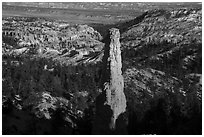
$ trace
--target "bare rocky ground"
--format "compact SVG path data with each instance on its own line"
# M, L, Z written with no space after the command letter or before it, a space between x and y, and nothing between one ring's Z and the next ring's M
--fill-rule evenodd
M124 91L127 106L124 115L118 117L117 112L123 113L125 108L115 111L116 117L116 132L103 132L103 134L202 134L202 41L201 37L202 33L202 11L200 6L193 7L187 6L185 7L155 9L144 12L130 20L108 25L100 24L75 24L57 19L37 17L5 16L2 20L2 24L3 28L2 33L2 80L3 134L99 134L99 131L93 133L95 117L100 108L96 106L98 97L105 91L101 91L101 83L104 83L104 57L107 56L105 47L110 44L107 40L109 38L108 29L114 27L118 28L120 32L120 41L113 40L117 45L121 44L121 48L122 64L117 65L117 61L112 60L113 72L122 66L122 75L124 80ZM112 92L111 97L107 103L113 109L117 110L117 102L117 96ZM119 119L126 121L121 128L119 123ZM114 81L110 87L111 91L115 91ZM114 79L120 80L113 75ZM123 89L122 86L116 91ZM117 76L121 73L119 69Z

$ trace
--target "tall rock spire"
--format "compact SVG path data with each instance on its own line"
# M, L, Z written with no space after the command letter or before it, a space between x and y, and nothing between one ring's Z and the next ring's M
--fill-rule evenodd
M114 28L113 28L109 30L109 36L105 41L105 48L103 60L103 64L102 81L101 86L102 94L97 98L96 103L96 115L93 130L94 128L96 132L93 134L115 134L114 132L115 128L116 130L117 124L116 120L120 117L118 116L126 111L126 100L125 95L123 91L124 87L124 82L121 69L122 68L120 44L119 37L120 39L120 33L118 29ZM107 128L106 132L105 128Z

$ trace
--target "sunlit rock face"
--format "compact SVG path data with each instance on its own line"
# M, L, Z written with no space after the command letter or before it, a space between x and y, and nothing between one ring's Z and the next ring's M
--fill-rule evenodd
M113 28L109 30L110 35L105 41L106 45L105 46L105 51L103 59L102 85L101 88L102 89L102 93L98 98L96 102L96 116L95 123L93 128L94 134L111 134L111 133L115 134L114 131L116 131L118 127L118 125L122 125L121 124L118 119L120 115L126 111L126 99L123 91L124 87L124 80L122 74L121 68L122 68L120 44L119 40L120 36L120 33L118 29ZM107 131L109 130L110 132Z
M121 58L120 41L119 43L120 34L118 29L113 29L110 29L110 42L109 49L110 47L108 61L104 66L106 66L106 67L109 72L104 75L108 77L107 78L104 82L103 89L104 92L106 92L106 100L105 104L109 105L110 106L112 111L113 111L113 115L111 119L110 128L115 128L115 124L116 120L121 113L125 112L126 106L126 101L125 96L123 90L124 86L124 82L121 69L122 67ZM109 73L110 71L110 75Z

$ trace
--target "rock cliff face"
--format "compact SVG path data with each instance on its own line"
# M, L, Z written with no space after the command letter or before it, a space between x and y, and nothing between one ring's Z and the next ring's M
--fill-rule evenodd
M100 97L97 100L101 101L97 103L96 109L96 121L101 120L100 124L96 122L97 130L94 125L94 127L97 131L96 134L100 133L105 134L108 132L100 129L108 128L113 131L117 128L119 123L115 122L118 121L119 115L125 112L126 110L126 100L125 95L123 91L124 87L124 82L121 69L122 67L121 57L120 42L119 43L120 34L119 30L115 28L113 28L109 30L110 35L105 41L106 45L105 46L105 51L103 59L102 85L101 87L102 89L102 93ZM109 134L113 132L108 133ZM107 124L102 124L105 123ZM103 125L104 127L101 126Z

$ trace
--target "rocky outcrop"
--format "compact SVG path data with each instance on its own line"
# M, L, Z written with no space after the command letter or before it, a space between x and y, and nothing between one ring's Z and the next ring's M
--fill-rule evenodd
M141 19L139 23L137 22L133 24L129 23L127 25L131 25L128 29L121 34L121 42L124 60L135 60L131 62L136 62L136 64L142 63L143 65L150 66L155 69L167 72L176 75L187 73L201 73L202 63L201 59L202 55L201 51L202 45L202 13L200 8L196 8L194 9L184 9L168 11L169 10L157 10L149 11L140 16ZM130 64L126 66L131 66Z
M102 38L101 34L88 25L68 25L65 27L60 27L65 24L55 21L48 21L43 19L41 20L36 18L35 20L25 21L26 18L19 17L18 19L12 17L12 23L7 17L2 20L9 23L3 25L2 39L3 45L3 55L13 55L14 57L31 56L36 55L41 58L52 59L61 64L67 65L90 64L95 64L102 61L99 59L95 59L96 56L101 56L103 51L104 43L101 42ZM23 52L18 54L13 50L17 50L23 48L27 48L29 52ZM51 54L49 49L54 50L61 54ZM80 53L73 57L71 53L73 50Z
M120 39L120 34L118 29L111 29L110 32L110 39L111 41L109 46L110 50L109 51L109 55L107 64L104 65L109 72L106 72L105 75L107 78L104 82L103 89L106 93L106 99L107 99L105 103L106 104L110 106L113 112L113 114L110 125L112 127L110 128L115 128L115 124L116 120L121 113L125 112L126 106L126 101L125 96L123 92L124 84L124 82L121 69L122 68L121 55L119 37Z
M201 43L202 39L201 37L202 27L202 13L200 8L196 9L184 9L168 11L169 10L151 10L145 13L134 20L131 21L125 24L121 24L124 26L129 26L121 35L121 40L122 38L121 44L123 45L136 47L142 45L154 43L155 44L166 42L176 44L188 44L193 42L191 41L196 41L196 43ZM137 22L138 19L139 21L139 17L141 18L140 22Z
M118 120L120 115L126 111L126 100L125 95L123 91L124 86L124 82L121 69L122 67L121 57L120 42L119 43L120 34L118 29L113 28L108 31L110 31L110 35L105 41L106 45L105 46L105 51L103 59L103 64L102 81L102 85L101 87L102 93L97 99L96 113L96 117L93 132L95 134L115 134L114 131L121 124ZM116 134L121 134L119 130ZM125 125L124 123L123 126Z

